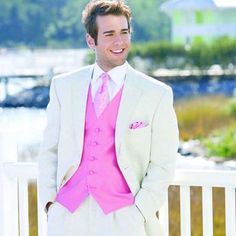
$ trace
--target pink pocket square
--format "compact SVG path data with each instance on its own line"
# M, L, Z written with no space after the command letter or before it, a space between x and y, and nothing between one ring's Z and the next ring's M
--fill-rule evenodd
M147 126L148 125L141 121L139 122L135 122L130 125L129 128L132 129L142 128Z

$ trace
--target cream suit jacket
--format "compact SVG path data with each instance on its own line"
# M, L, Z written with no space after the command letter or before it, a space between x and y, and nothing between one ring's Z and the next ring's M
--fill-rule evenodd
M173 95L170 87L139 72L128 66L127 72L116 125L115 141L117 158L118 164L135 198L135 203L143 215L146 221L146 230L148 236L154 236L161 235L158 226L158 221L156 213L163 203L168 189L168 186L173 177L178 144L178 130L175 112L173 109ZM79 166L81 160L83 145L86 104L88 91L93 69L92 65L71 73L57 76L52 80L50 91L50 101L47 108L47 124L39 157L39 192L41 200L44 206L50 201L53 202L59 189L73 174ZM130 124L141 121L145 123L146 127L135 129L130 129Z

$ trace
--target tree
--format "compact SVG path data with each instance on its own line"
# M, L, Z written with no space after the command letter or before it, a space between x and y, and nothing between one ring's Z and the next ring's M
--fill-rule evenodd
M147 0L149 1L141 0L129 0L127 1L132 10L133 16L133 26L134 30L133 35L133 41L136 42L154 41L163 40L169 40L170 38L170 22L168 18L163 13L159 11L159 8L163 0Z
M15 0L0 0L0 46L6 47L23 45L33 47L85 47L84 28L81 23L81 13L88 0ZM133 20L132 22L134 30L132 37L133 42L141 42L163 40L168 40L169 38L170 27L168 18L158 11L159 7L163 0L134 0L127 0L133 12Z

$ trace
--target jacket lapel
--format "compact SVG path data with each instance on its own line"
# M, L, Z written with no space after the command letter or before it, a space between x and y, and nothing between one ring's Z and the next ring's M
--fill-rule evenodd
M142 93L142 91L137 85L139 82L136 74L133 69L129 66L127 72L122 95L119 110L116 125L115 142L116 150L116 154L118 158L119 156L119 150L122 138L124 134L124 133L129 127L130 118L135 109L135 108L138 103Z
M79 157L81 157L83 146L84 137L85 119L86 107L88 91L91 79L93 67L92 66L87 68L87 69L83 71L78 73L76 77L74 78L71 89L72 89L71 97L72 111L73 123L73 127L75 127L75 136L76 142L78 146L76 149L78 152Z

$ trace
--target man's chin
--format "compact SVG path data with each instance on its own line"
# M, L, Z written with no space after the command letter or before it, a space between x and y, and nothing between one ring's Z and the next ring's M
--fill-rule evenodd
M126 58L124 58L119 60L118 60L114 62L115 67L116 66L121 66L122 65L126 62Z

